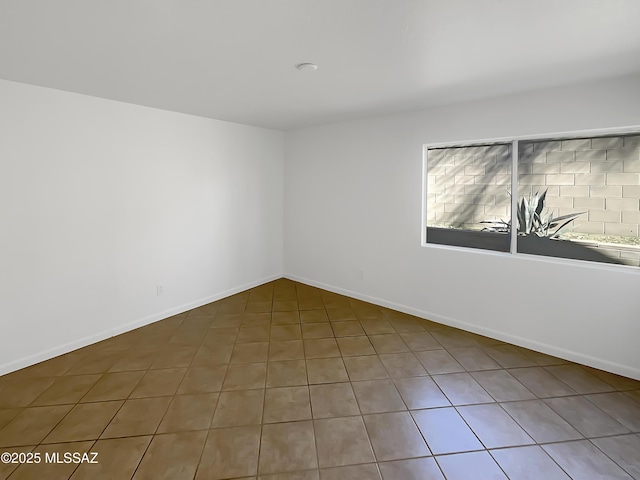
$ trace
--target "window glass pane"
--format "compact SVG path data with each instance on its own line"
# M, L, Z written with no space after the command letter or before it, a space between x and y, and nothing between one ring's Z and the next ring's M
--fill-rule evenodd
M518 175L518 252L600 262L638 266L640 262L640 135L564 139L558 140L519 142Z
M511 143L451 148L429 149L427 153L427 204L426 209L427 243L431 243L478 248L501 251L509 251L510 239L509 231L510 211L511 157Z

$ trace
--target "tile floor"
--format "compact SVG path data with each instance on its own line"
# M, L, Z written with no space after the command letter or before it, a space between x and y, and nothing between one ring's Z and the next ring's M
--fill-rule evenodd
M293 480L542 479L640 479L640 382L613 375L290 281L279 280L5 376L0 377L0 451L41 457L40 464L0 464L0 479L231 479ZM45 463L55 452L98 452L97 464Z

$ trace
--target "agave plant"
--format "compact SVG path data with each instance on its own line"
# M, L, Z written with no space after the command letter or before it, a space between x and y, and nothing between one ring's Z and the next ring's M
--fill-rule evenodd
M585 212L563 215L558 217L554 217L552 212L544 213L547 189L542 194L536 193L528 197L523 197L517 207L518 234L523 235L529 235L534 234L541 237L545 237L554 238L558 236L560 231L579 216ZM508 233L511 229L511 222L506 222L502 220L487 221L479 222L490 225L482 230L486 231Z

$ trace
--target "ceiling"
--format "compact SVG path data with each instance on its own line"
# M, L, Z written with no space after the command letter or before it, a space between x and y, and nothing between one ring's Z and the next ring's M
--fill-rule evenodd
M490 97L640 72L640 0L55 0L0 0L0 78L206 117L283 130ZM311 61L319 65L317 72L297 71L294 64Z

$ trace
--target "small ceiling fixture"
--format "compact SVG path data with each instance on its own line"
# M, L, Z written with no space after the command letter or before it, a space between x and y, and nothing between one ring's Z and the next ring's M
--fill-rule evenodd
M313 63L300 63L295 65L296 68L301 71L314 71L318 69L317 65Z

